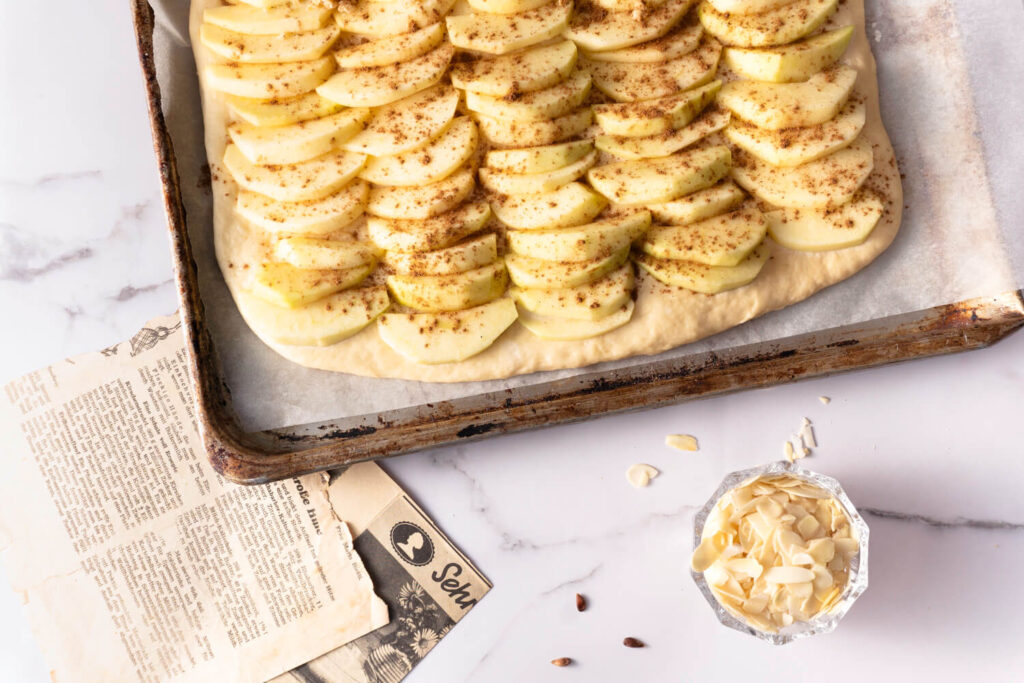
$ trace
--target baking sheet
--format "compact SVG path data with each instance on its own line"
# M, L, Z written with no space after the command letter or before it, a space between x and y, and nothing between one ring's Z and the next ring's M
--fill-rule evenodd
M903 227L895 244L864 272L803 302L709 339L656 356L638 357L583 369L540 373L498 381L440 385L396 380L371 379L301 368L277 356L251 333L236 310L214 262L210 224L211 205L203 144L197 80L187 36L187 0L156 0L157 27L154 42L164 109L176 153L185 206L210 331L216 344L242 427L254 431L371 413L549 381L595 370L628 367L663 359L780 338L1015 289L1024 284L1024 243L1019 234L1024 222L1024 202L1016 186L1023 175L1024 137L1018 129L1024 79L1024 46L1018 39L1024 26L1024 7L1016 0L980 3L969 0L867 0L868 32L878 61L883 114L904 174L905 210Z

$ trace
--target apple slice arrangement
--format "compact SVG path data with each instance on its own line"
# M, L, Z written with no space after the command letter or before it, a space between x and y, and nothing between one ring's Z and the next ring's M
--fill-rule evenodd
M637 304L636 262L647 275L667 285L711 295L751 283L771 256L771 241L791 249L818 251L857 245L866 239L882 214L881 198L861 188L873 167L872 149L858 137L865 124L865 104L852 94L858 72L837 63L850 41L852 27L819 32L838 0L704 0L592 0L426 0L410 3L381 0L235 0L204 11L200 41L217 59L202 73L206 86L220 93L231 115L223 166L239 186L233 216L259 244L260 261L242 292L248 324L274 343L303 346L336 344L373 323L385 344L417 364L463 361L490 346L516 321L540 339L581 341L628 324ZM718 81L719 60L729 67Z

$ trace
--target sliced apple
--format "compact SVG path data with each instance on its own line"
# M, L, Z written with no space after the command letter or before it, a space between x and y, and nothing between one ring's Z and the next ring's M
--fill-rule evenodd
M617 12L650 9L658 7L664 4L666 0L591 0L593 3L610 11Z
M313 91L295 97L269 100L228 95L224 95L225 102L233 114L239 119L256 126L280 126L329 116L342 110L342 106L325 99Z
M243 189L239 191L235 207L236 213L251 224L274 234L326 235L338 231L363 215L370 186L361 180L354 180L337 192L321 199L301 202L280 202L260 194Z
M745 154L737 154L733 174L734 180L745 189L759 199L775 206L793 208L822 208L839 206L849 201L869 177L874 167L873 151L870 143L860 138L851 145L819 160L793 168L779 168Z
M452 84L458 88L496 97L505 97L509 95L530 92L554 86L569 75L576 63L577 51L575 44L570 41L560 41L555 43L495 57L488 57L469 62L456 63L450 71Z
M550 192L576 180L584 174L597 161L597 150L591 150L588 154L568 165L548 171L533 173L517 173L484 167L479 170L479 178L482 185L491 192L506 195L536 194Z
M213 52L226 60L245 63L273 63L305 61L320 58L337 39L341 32L340 28L332 25L305 33L292 33L270 36L242 34L210 24L203 24L200 28L200 41Z
M449 246L482 229L491 217L491 209L485 201L463 205L446 213L426 219L403 220L368 217L367 227L371 240L382 249L400 252L425 252Z
M599 320L612 314L630 301L634 282L634 272L631 264L627 263L613 273L599 280L572 288L547 290L514 288L509 292L522 308L536 315L573 320Z
M280 126L257 126L242 122L236 122L228 125L228 133L232 141L249 161L255 164L287 164L305 161L325 154L363 129L364 123L370 116L370 110L363 108L352 108L318 119Z
M643 252L658 258L685 260L715 266L736 266L758 245L762 242L767 233L767 224L763 215L752 203L734 211L686 225L656 226L649 231L639 246Z
M761 128L772 130L821 124L834 118L849 99L857 79L858 71L850 66L841 65L819 73L805 82L795 83L770 83L750 81L733 81L723 86L718 97L719 104L730 110L739 118Z
M491 146L516 148L544 146L564 141L580 134L592 124L593 112L590 107L585 106L563 116L547 120L512 120L498 119L481 114L475 113L474 117L479 125L484 140Z
M722 146L715 146L688 150L664 158L623 161L592 168L588 173L588 179L594 188L614 203L627 206L633 206L667 201L711 186L727 174L731 164L731 154L729 148Z
M634 63L647 63L667 61L681 57L697 48L701 41L703 29L699 23L680 24L677 29L660 38L637 45L616 50L597 52L584 51L585 56L592 61L604 61Z
M444 24L436 23L419 30L398 35L390 35L364 43L337 50L334 54L338 66L344 69L374 67L400 63L415 59L430 52L442 43L444 36Z
M740 205L746 197L745 193L730 181L724 181L716 185L669 202L646 205L655 220L672 225L685 225L716 216L729 211Z
M547 230L509 231L506 236L509 248L514 253L537 259L543 259L562 263L590 261L604 258L623 249L643 235L650 225L651 214L646 210L627 213L600 221L573 227Z
M259 336L277 344L301 346L327 346L335 344L359 332L388 309L390 302L386 288L382 286L375 286L342 291L297 308L283 308L244 291L235 292L235 296L239 298L239 308L248 324Z
M321 199L339 190L355 177L365 163L366 157L362 155L336 150L319 157L299 163L282 165L256 165L248 161L235 144L231 144L225 149L224 164L235 180L242 188L265 195L280 202L294 202Z
M287 236L276 240L273 247L273 253L276 260L304 269L347 269L375 262L380 255L379 250L374 246L351 239L346 240L328 239L304 236Z
M878 196L869 191L861 191L848 203L833 209L783 209L766 213L770 235L775 241L786 248L803 251L821 251L842 249L859 245L867 240L884 213L884 204Z
M321 96L349 107L382 106L408 97L437 83L444 74L454 54L454 48L448 43L442 43L439 47L417 58L401 63L381 66L341 70L316 89Z
M366 210L371 215L387 218L402 219L423 219L442 214L453 209L467 197L475 186L473 169L469 164L464 166L443 180L427 185L403 187L375 187L371 189Z
M726 137L735 145L762 160L777 166L788 167L797 166L817 160L851 144L863 130L866 120L866 107L863 101L850 100L835 118L816 126L778 130L765 130L741 121L735 121L726 130Z
M646 12L625 11L609 12L600 6L582 5L571 20L566 35L583 49L593 52L621 49L660 38L670 31L694 4L696 0L668 0L652 11Z
M447 17L446 21L449 39L455 47L492 54L503 54L528 47L560 35L566 29L572 10L572 2L568 0L553 0L545 5L510 16L500 14L478 13Z
M757 14L779 8L794 1L795 0L707 0L708 4L720 12L727 13L733 13L742 15L749 14Z
M839 0L795 0L779 7L754 14L742 14L718 11L708 2L701 3L698 13L705 30L726 45L744 47L759 47L783 45L800 39L818 29L837 8Z
M287 263L270 262L262 264L257 271L253 280L252 293L270 303L287 308L296 308L357 285L373 270L374 264L370 263L344 270L324 269L299 269Z
M414 2L379 2L372 0L356 0L351 2L341 2L335 15L335 20L345 31L371 37L382 37L408 33L442 21L456 0L418 0Z
M519 322L534 335L543 339L555 341L576 341L596 337L623 326L630 321L635 307L634 301L630 300L613 313L597 321L585 320L572 320L561 318L537 315L524 311L520 314Z
M313 61L278 64L241 64L233 63L208 65L204 70L205 79L208 86L216 91L241 97L267 99L286 98L304 94L313 90L327 79L334 70L333 60L328 56Z
M476 150L478 134L475 123L468 117L456 117L439 136L424 146L399 155L371 158L359 176L378 185L393 186L425 185L437 182L449 176L473 156Z
M459 99L458 91L446 85L438 85L375 110L365 129L343 144L344 149L377 157L396 155L420 147L439 134L449 123L455 115Z
M628 63L591 61L585 58L580 60L581 66L590 73L595 87L608 96L620 102L632 102L670 96L679 92L705 84L714 79L722 48L716 41L704 41L701 46L692 52L676 59L657 63Z
M480 268L496 261L498 257L496 233L488 233L449 247L434 251L418 253L388 252L385 257L385 263L398 275L442 275L460 273Z
M658 99L638 102L599 104L593 107L596 120L605 134L613 136L624 136L643 137L652 136L685 126L689 123L714 100L722 85L721 80L715 80L703 86L684 92Z
M502 14L514 14L531 10L547 4L552 0L468 0L468 3L471 8L479 12Z
M514 323L519 314L512 299L502 298L464 311L434 314L385 314L378 320L378 330L382 340L399 354L417 363L430 364L439 364L462 361L479 353L492 345L505 330Z
M732 70L744 78L761 81L780 82L805 81L817 73L834 65L846 50L854 32L853 26L836 29L794 44L776 48L760 49L726 48L723 53L723 60Z
M591 77L587 72L576 71L565 80L551 87L523 94L514 98L495 97L466 90L466 106L469 110L499 119L522 120L541 120L562 116L579 107L590 93Z
M488 151L485 157L485 166L512 173L526 174L541 173L561 168L573 163L589 154L594 147L593 142L589 140L579 140L559 144L528 148Z
M329 6L312 3L305 3L298 5L285 5L276 7L262 8L243 5L229 5L206 8L203 13L203 22L218 27L239 33L251 35L275 35L313 31L324 27L330 19L333 9Z
M710 266L693 262L670 259L661 259L642 253L636 254L634 258L637 264L659 281L667 285L680 287L703 294L715 294L741 287L750 283L757 277L768 260L770 251L766 244L762 244L736 266Z
M505 261L511 280L517 286L522 288L553 289L573 287L597 280L616 270L627 260L629 251L628 245L619 251L606 256L588 261L574 262L558 262L525 256L520 254L510 253L505 256Z
M607 206L607 200L582 183L573 182L563 186L552 192L533 195L503 196L493 197L491 201L492 209L501 222L512 228L522 230L551 229L583 224L591 221Z
M728 111L714 109L687 125L674 131L648 137L597 136L594 142L598 149L621 159L637 159L669 156L725 128L730 123L731 115Z
M429 312L454 311L478 306L499 297L504 293L508 280L505 264L499 261L476 269L454 274L442 275L391 275L387 277L387 285L396 300L401 304L420 311Z

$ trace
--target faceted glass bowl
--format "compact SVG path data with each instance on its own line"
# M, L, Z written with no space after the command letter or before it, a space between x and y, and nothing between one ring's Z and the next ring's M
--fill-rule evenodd
M758 467L734 472L726 476L718 488L697 514L694 521L694 549L700 544L706 520L720 498L730 490L747 481L764 476L786 475L800 479L828 491L839 503L851 523L851 532L859 542L859 550L852 558L846 587L840 599L827 613L821 614L807 622L797 622L774 633L768 633L755 628L732 614L718 601L702 573L691 570L691 575L699 590L711 606L720 622L728 627L777 645L783 645L798 639L833 631L868 585L869 528L836 479L800 468L794 463L781 461Z

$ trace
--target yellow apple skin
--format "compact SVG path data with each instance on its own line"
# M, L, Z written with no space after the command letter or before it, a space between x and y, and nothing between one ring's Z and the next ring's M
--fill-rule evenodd
M524 327L537 337L553 341L576 341L596 337L607 333L624 325L630 321L635 307L634 301L629 300L623 306L613 313L595 321L591 320L575 320L553 317L536 315L524 310L520 312L519 321Z
M333 294L317 301L295 308L283 308L244 291L235 292L240 301L240 308L246 321L259 336L274 343L293 346L331 346L359 332L391 306L386 287L377 286L348 290Z
M723 60L727 66L743 78L760 81L779 82L790 82L805 81L817 73L834 65L846 51L854 32L854 26L848 26L804 40L798 43L781 47L764 49L726 48L723 53Z
M426 364L440 364L462 361L481 352L493 344L504 331L514 323L518 316L514 302L508 298L501 298L483 305L458 312L407 314L385 314L378 319L378 332L385 343L402 356L414 362Z
M862 244L871 234L884 212L884 204L878 196L869 191L861 191L849 202L833 209L782 209L765 214L772 239L784 247L795 250L816 252L848 248Z
M736 266L710 266L693 262L669 259L661 259L642 253L634 253L634 259L638 265L663 284L679 287L703 294L715 294L744 286L754 280L767 262L770 252L767 242L756 249L745 259Z

